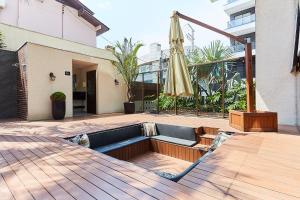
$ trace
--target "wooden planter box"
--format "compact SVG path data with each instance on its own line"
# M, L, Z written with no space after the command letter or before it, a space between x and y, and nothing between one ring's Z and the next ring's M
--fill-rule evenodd
M278 130L278 124L277 113L273 112L262 112L258 111L251 113L240 111L230 111L229 114L229 120L230 126L244 132L277 132Z

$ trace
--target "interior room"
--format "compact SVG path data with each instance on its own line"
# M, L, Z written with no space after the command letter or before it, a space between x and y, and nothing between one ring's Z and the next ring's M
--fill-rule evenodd
M75 60L74 59L72 63L73 77L73 116L83 116L87 115L96 114L96 98L97 94L96 87L96 81L97 79L96 74L97 68L97 64L86 62Z

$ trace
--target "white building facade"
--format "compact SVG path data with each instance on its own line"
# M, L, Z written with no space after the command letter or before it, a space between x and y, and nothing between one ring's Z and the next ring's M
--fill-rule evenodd
M52 118L51 103L50 96L56 92L63 92L66 96L65 117L72 117L78 114L97 114L117 112L123 112L123 104L126 100L126 86L112 62L116 60L111 50L96 48L96 37L110 29L92 15L95 14L78 0L0 0L0 28L6 47L0 50L0 52L10 52L15 58L13 63L5 63L0 61L0 71L8 73L17 80L8 83L4 78L9 77L1 74L4 80L0 80L0 92L3 100L13 102L18 111L10 114L14 118L21 118L25 120L43 120ZM12 88L14 92L9 91L2 88ZM9 99L9 94L13 94L15 96ZM1 101L1 106L6 104Z
M298 6L298 0L258 0L256 3L256 44L257 48L256 53L256 68L257 72L256 77L256 106L257 110L271 111L278 112L279 124L297 126L300 133L299 124L300 126L300 75L298 71L291 72L293 65L296 33L297 22Z

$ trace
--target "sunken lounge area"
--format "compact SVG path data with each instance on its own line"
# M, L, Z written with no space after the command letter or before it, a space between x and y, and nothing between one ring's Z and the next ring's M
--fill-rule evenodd
M97 199L106 200L138 200L143 199L156 200L186 200L247 199L252 200L261 199L265 200L288 199L300 199L300 161L299 157L300 147L300 138L292 127L280 127L278 132L243 133L229 126L228 120L202 117L165 115L140 114L126 115L115 113L103 115L78 117L66 119L62 121L42 121L30 122L14 120L7 120L0 122L0 200L34 199L93 200ZM95 146L91 149L69 142L64 138L70 138L79 134L102 133L106 131L144 123L151 122L192 128L207 127L217 128L220 132L236 132L208 156L202 156L191 171L187 173L177 182L161 176L158 172L165 172L179 175L191 165L192 160L188 161L152 151L150 146L150 151L133 157L127 161L121 160L95 150L104 146ZM171 167L163 166L165 157ZM150 164L144 161L156 160ZM148 138L150 143L154 138ZM187 161L186 165L180 164Z
M165 173L169 176L184 176L186 170L191 170L193 164L195 165L201 157L207 154L218 132L218 128L201 127L195 128L165 124L155 123L140 123L137 124L121 127L88 134L90 148L100 153L102 153L118 159L130 162L155 173L163 176ZM155 134L151 136L147 136L145 128L147 124L155 131ZM66 139L72 141L74 137ZM229 137L232 133L227 133Z

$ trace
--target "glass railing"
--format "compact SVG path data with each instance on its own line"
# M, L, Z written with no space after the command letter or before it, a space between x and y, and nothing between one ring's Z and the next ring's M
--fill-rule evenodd
M252 14L252 15L238 19L232 20L228 22L228 28L231 28L239 26L250 23L255 21L256 17L255 18L255 14Z
M227 0L227 4L229 4L237 1L239 0Z
M241 52L243 52L245 47L243 44L237 44L239 45L235 45L231 46L232 52L236 53ZM256 49L256 43L255 42L251 42L252 46L252 49Z

